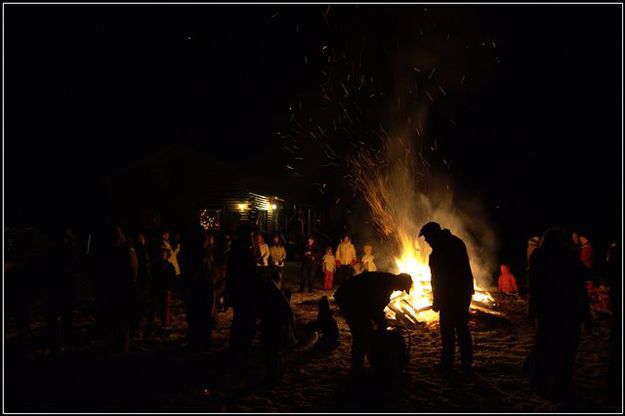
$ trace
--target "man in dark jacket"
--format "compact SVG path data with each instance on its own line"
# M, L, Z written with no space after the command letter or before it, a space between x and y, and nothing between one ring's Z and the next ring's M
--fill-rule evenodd
M441 230L439 223L429 222L422 227L419 236L423 236L433 250L429 258L429 264L431 271L431 281L433 297L433 311L440 312L439 323L442 343L441 360L437 367L442 373L450 373L453 368L455 344L457 336L460 351L462 368L465 373L471 372L473 350L471 335L468 328L469 308L474 291L473 278L466 246L462 240L453 234L447 229Z
M352 336L351 369L353 375L362 372L364 365L364 359L374 330L372 320L376 325L378 329L386 329L387 325L384 309L389 303L391 294L395 291L409 291L412 285L412 278L407 274L396 275L383 272L366 272L343 283L333 295L350 328Z
M321 259L321 249L313 236L309 236L303 255L300 283L300 292L304 292L305 285L307 285L309 294L313 291L313 281L317 275Z

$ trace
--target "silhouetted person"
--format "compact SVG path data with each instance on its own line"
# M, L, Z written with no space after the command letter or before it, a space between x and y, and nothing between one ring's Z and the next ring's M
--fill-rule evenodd
M529 318L535 320L537 325L536 342L534 349L534 367L532 373L532 388L541 394L552 397L561 397L569 391L573 370L575 356L579 341L581 324L586 323L588 330L591 324L588 298L584 283L589 271L581 262L566 234L561 229L553 228L544 233L541 244L534 254L530 271Z
M259 276L254 304L256 305L256 315L260 320L261 340L263 351L265 355L265 382L272 384L280 380L284 372L284 366L283 353L290 345L294 344L293 325L293 314L288 300L283 291L278 288L274 281L265 276Z
M443 373L448 373L453 370L455 345L457 337L460 354L462 370L466 373L471 373L473 351L472 340L468 325L470 304L474 290L472 273L465 243L447 229L441 230L439 223L429 222L422 227L419 236L423 236L432 249L429 259L429 266L431 270L431 280L433 299L432 309L436 312L440 311L439 320L442 347L441 354L441 360L436 367Z
M158 262L154 265L153 271L153 279L152 292L151 296L152 300L151 308L148 314L148 326L150 329L156 315L160 320L161 328L169 326L171 322L171 315L170 311L172 296L172 292L175 282L176 276L174 267L170 261L171 251L166 248L160 248L160 254L158 258Z
M526 253L526 259L525 280L525 284L528 289L529 287L529 270L531 263L534 251L539 247L540 243L540 236L532 236L528 241Z
M186 249L184 278L186 285L186 306L188 327L188 346L195 349L209 348L211 341L211 335L214 324L215 290L213 276L213 266L210 254L208 238L200 228L192 232L189 240L185 245Z
M310 294L313 290L313 283L318 272L321 260L321 249L318 244L315 237L310 236L307 241L303 256L300 283L300 292L303 292L306 285Z
M331 307L327 296L323 296L318 302L318 313L315 326L320 336L318 340L313 347L317 350L324 352L328 352L337 348L340 344L339 337L339 331L337 322L333 315Z
M120 227L116 227L113 232L113 246L110 253L108 263L109 269L107 286L108 290L107 307L109 319L109 337L111 352L116 353L122 353L127 352L129 331L133 320L134 304L136 300L136 279L138 268L138 264L135 250L129 243Z
M79 263L80 251L77 242L77 238L72 229L67 227L64 234L63 241L56 253L51 274L52 280L50 284L48 307L48 331L52 349L55 350L59 347L59 343L68 341L72 334L73 328L73 315L76 302L77 288L77 276L79 269Z
M148 247L146 238L144 233L140 232L137 236L135 247L138 265L137 280L137 290L138 296L137 313L135 326L138 327L142 319L147 313L151 306L152 301L151 297L153 281L152 270L152 259L150 256L150 251Z
M233 318L231 326L229 346L230 350L233 370L240 374L246 366L250 349L256 330L256 321L255 304L258 287L259 276L257 272L255 259L253 253L253 246L251 229L244 225L240 225L237 231L236 239L232 242L229 257L226 275L226 283L225 302L227 307L231 306L233 310Z
M529 269L533 252L539 247L540 243L540 237L538 236L532 236L528 241L526 253L527 267Z
M573 246L574 249L579 256L581 253L581 245L580 236L578 232L574 230L571 234L571 239Z
M612 313L610 332L610 345L608 379L608 388L610 401L615 404L620 402L622 390L622 345L621 341L622 331L622 290L623 276L621 246L619 243L615 242L609 246L606 262L606 275L609 285L609 289L610 305Z
M378 330L385 330L388 324L384 311L390 300L391 294L395 291L404 291L408 293L412 285L411 275L403 274L395 275L390 273L380 272L365 272L344 282L334 294L335 299L350 328L352 336L351 371L354 376L363 371L365 355L368 349L374 329L374 322Z

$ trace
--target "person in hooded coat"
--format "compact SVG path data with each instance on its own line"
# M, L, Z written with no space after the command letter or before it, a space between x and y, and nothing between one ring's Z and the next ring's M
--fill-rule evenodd
M340 345L339 330L337 322L333 315L332 309L327 296L323 296L318 302L318 313L314 328L318 331L320 336L316 343L313 346L314 349L321 352L329 352L335 349Z
M565 232L557 227L545 231L540 248L536 250L530 269L529 318L535 321L537 329L531 383L534 390L543 395L561 397L569 392L573 371L575 355L578 347L582 322L591 329L591 319L588 296L585 287L585 281L589 272L577 255Z
M213 266L209 248L209 240L200 227L192 231L186 244L185 270L186 302L188 329L188 346L192 349L205 349L211 345L211 334L214 326L215 308L215 290L213 276Z
M233 370L237 373L241 373L246 366L252 342L256 332L256 302L260 277L257 271L253 248L252 233L251 228L242 224L237 230L236 239L232 242L228 260L226 275L225 301L226 307L233 307L233 318L231 326L229 345Z
M120 226L113 230L113 243L108 258L107 306L109 321L108 332L111 352L115 354L124 353L128 351L129 331L134 319L136 295L136 279L138 271L138 262L135 249L127 240Z
M518 288L515 277L510 270L510 266L505 264L500 264L500 271L501 273L498 279L498 288L500 292L508 294L518 294Z
M284 351L289 347L295 344L295 339L293 327L293 313L289 302L284 293L269 276L259 276L255 302L256 308L255 312L260 321L261 342L265 357L265 382L272 384L280 380L284 373Z

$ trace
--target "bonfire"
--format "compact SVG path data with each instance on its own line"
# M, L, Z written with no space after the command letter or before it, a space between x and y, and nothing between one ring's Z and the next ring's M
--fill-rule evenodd
M419 322L431 323L438 320L438 314L432 310L431 272L428 263L430 248L423 238L416 238L421 225L432 220L439 222L464 240L467 247L475 276L485 277L490 266L481 263L475 254L480 252L479 242L473 238L469 238L466 227L453 204L450 193L443 193L445 203L438 203L436 208L431 202L437 195L425 193L416 178L423 174L417 171L415 161L418 157L427 164L420 152L416 154L416 149L410 146L399 136L388 136L380 149L368 148L361 149L349 159L352 184L359 192L369 207L372 221L380 235L386 241L395 253L394 273L409 273L413 280L413 286L410 293L400 292L393 293L390 304L386 309L387 317L405 325L413 325ZM493 310L494 298L474 281L475 292L471 305L472 309L495 315L501 314Z
M397 291L392 294L390 303L385 311L388 318L398 321L404 324L415 324L419 322L431 323L438 320L438 314L432 310L431 272L427 262L430 250L423 238L412 239L403 233L401 237L401 254L395 258L395 273L407 273L411 275L413 282L413 286L409 294L402 291ZM475 293L472 300L471 308L492 314L499 315L500 313L492 309L494 305L494 299L487 291L481 288L474 281Z

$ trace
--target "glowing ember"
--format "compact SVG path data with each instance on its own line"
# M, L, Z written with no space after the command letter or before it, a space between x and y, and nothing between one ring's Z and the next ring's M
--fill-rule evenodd
M391 297L391 301L385 311L389 319L396 319L400 315L412 323L419 322L432 322L438 320L438 314L431 309L432 302L431 273L428 263L428 258L431 250L422 238L411 239L404 233L400 233L401 249L401 256L395 258L396 269L395 273L409 273L413 280L413 288L409 294L399 291L394 292ZM471 307L493 314L500 314L492 310L488 307L495 301L488 292L483 290L474 281L475 291Z

